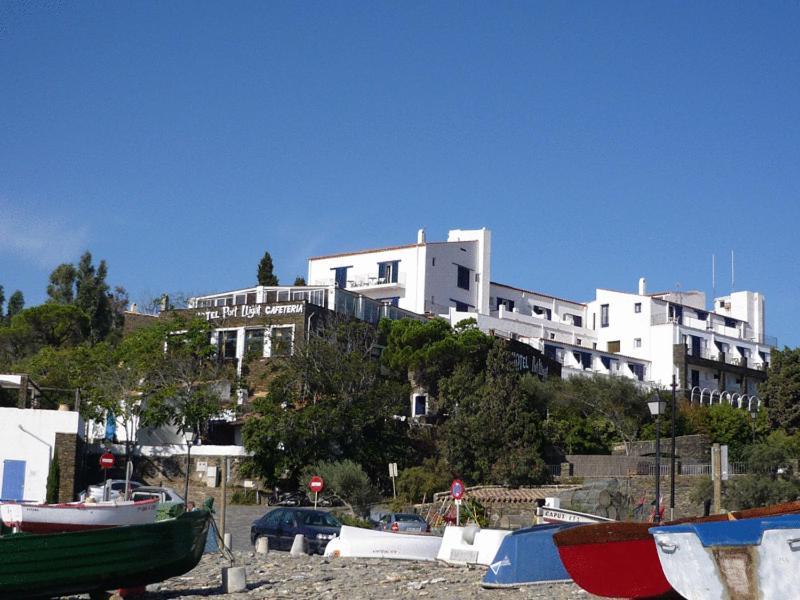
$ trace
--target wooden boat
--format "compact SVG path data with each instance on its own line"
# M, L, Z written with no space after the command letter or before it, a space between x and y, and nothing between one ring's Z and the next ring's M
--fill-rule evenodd
M137 502L129 501L116 501L96 503L35 504L31 503L4 503L0 505L0 520L8 527L31 533L51 533L77 531L88 529L103 528L126 525L137 525L155 522L156 517L157 499L150 499Z
M136 525L53 534L12 533L0 536L0 598L33 598L97 592L110 589L139 587L183 574L194 568L201 558L211 515L205 511L193 511L176 518L143 525Z
M325 549L325 556L332 557L390 558L389 559L435 561L443 538L434 535L397 533L371 530L343 525L338 536L329 541Z
M648 531L653 525L649 523L621 522L611 522L577 527L556 533L553 538L564 566L576 584L588 592L599 596L641 599L677 596L663 572L653 537ZM800 502L796 501L767 507L729 513L735 518L740 519L800 512ZM726 521L730 516L722 514L681 520L669 524Z
M579 523L539 525L515 531L504 538L482 581L483 587L490 588L518 587L525 585L546 584L572 581L563 565L553 541L554 533L578 526Z
M800 594L800 515L792 514L783 516L700 523L690 523L652 528L661 565L668 581L677 592L693 600L715 600L743 598L754 600L793 598Z
M482 529L474 525L469 525L465 527L446 526L440 548L437 554L437 559L446 563L459 565L474 564L489 565L492 561L504 538L510 534L509 530L487 529Z

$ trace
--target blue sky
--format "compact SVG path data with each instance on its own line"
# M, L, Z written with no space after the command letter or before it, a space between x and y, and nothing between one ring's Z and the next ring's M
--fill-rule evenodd
M780 0L768 3L722 2L453 2L236 2L0 2L0 282L7 292L21 288L29 304L43 302L48 273L60 262L75 262L85 248L109 263L109 283L125 286L133 299L143 301L162 292L193 294L252 285L260 256L269 249L283 283L305 273L307 256L413 242L419 227L426 227L429 239L443 239L450 228L489 228L494 232L493 279L578 300L592 299L596 287L635 290L638 276L647 276L650 289L711 289L711 254L717 254L717 292L730 291L730 251L736 254L736 288L762 291L766 296L767 332L790 346L800 345L798 243L800 177L800 3Z

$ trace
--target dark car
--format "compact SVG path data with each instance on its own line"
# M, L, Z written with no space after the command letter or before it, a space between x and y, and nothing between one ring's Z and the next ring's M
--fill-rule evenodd
M339 535L341 523L327 512L318 510L298 508L277 508L267 513L252 523L250 538L253 545L259 537L268 537L270 549L290 550L296 534L302 534L306 539L309 553L323 554L329 540Z
M385 531L415 533L422 533L429 532L430 528L426 521L420 515L408 513L388 513L381 517L376 528Z

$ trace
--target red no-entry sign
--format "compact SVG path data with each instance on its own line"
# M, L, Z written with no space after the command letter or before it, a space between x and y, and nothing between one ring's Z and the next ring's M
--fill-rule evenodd
M319 493L324 489L324 483L323 479L319 476L316 475L311 478L309 482L308 487L312 492Z
M115 460L113 454L107 452L102 454L99 460L100 467L104 469L112 468L115 464Z

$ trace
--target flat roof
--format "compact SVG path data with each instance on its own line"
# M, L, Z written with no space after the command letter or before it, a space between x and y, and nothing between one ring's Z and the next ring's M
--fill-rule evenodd
M454 244L465 244L474 243L476 240L464 240L460 241L441 241L431 242L427 241L423 243L415 243L378 248L354 251L318 256L308 258L309 261L326 259L349 256L366 254L405 249L435 245Z
M517 287L497 282L491 281L489 285L494 285L507 288L526 293L534 294L577 305L585 307L588 305L582 302L567 299L536 291Z

